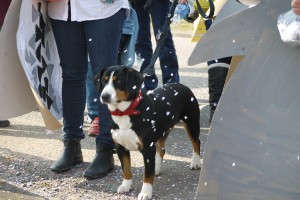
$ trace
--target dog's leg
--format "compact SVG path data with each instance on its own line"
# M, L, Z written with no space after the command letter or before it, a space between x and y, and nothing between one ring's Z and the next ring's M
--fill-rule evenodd
M132 182L131 162L130 159L130 152L126 150L123 146L118 145L116 146L117 152L117 154L120 160L123 172L123 181L121 185L119 186L117 191L118 193L122 193L129 192L131 188Z
M144 200L151 199L152 197L153 190L153 186L155 171L155 155L156 149L155 145L153 145L149 148L144 148L141 152L143 155L144 165L145 167L144 176L142 189L138 197L139 200Z
M165 154L165 142L169 133L166 134L161 138L157 141L156 145L156 149L155 164L155 175L159 175L161 171L161 169L163 158Z
M189 124L185 122L184 125L186 131L191 141L193 148L193 153L192 160L190 166L191 169L200 169L201 167L200 150L200 143L201 143L199 138L200 134L200 125L196 125L199 124L199 121L195 122L197 123L189 123Z

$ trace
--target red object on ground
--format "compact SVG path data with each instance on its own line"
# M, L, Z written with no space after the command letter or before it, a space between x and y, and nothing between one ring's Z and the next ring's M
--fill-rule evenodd
M88 132L88 136L92 137L96 137L99 133L99 117L96 117L92 122L90 128Z

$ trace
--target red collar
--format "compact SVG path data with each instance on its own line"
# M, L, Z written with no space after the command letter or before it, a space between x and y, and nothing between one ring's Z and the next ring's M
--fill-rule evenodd
M140 111L139 110L135 110L135 109L140 103L142 98L142 94L140 90L139 93L137 97L132 101L130 105L125 111L121 111L118 109L114 110L116 111L110 111L111 115L116 116L132 115L136 115L140 114Z

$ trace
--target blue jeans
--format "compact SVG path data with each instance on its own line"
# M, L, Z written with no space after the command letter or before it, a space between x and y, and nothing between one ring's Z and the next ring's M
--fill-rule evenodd
M149 16L149 12L144 9L144 5L147 0L137 0L135 4L133 2L132 7L136 10L139 24L139 30L138 37L136 45L136 54L141 57L144 61L141 67L141 71L146 67L147 67L150 62L153 52L151 40L150 25L150 16L151 14L152 23L154 31L155 36L162 30L164 25L170 8L170 4L169 0L152 0L151 9L150 15ZM162 71L162 78L163 84L168 83L179 83L178 62L175 48L174 44L170 30L169 29L168 36L159 52L160 67ZM158 84L158 80L156 75L152 76L146 78L144 83L145 85L145 89L150 90L155 89Z
M134 58L135 50L135 44L137 36L138 30L138 23L137 18L133 9L131 9L130 14L126 19L123 26L122 34L119 49L118 59L118 63L119 65L123 65L128 67L132 67L134 60L130 61L129 62L128 58ZM99 116L98 109L98 104L95 100L99 100L97 97L97 92L94 85L93 81L93 77L92 68L90 63L89 61L86 79L86 98L88 115L92 120L96 117ZM126 48L127 52L125 55L122 54Z
M86 101L86 83L85 81L88 63L87 54L89 55L93 73L94 74L98 73L100 69L117 64L119 43L122 31L123 24L126 17L126 13L125 9L122 9L111 17L104 19L80 22L70 21L64 21L51 19L51 23L53 30L61 62L63 82L62 85L62 94L63 114L64 122L63 126L64 135L64 139L70 139L79 140L85 137L83 130L84 112ZM101 119L99 123L100 127L100 132L96 139L96 144L103 143L114 145L113 143L110 131L110 114L106 105L102 104L99 102L98 107L99 115Z
M93 80L94 75L92 69L90 62L88 62L88 67L86 77L86 102L87 106L88 116L93 120L94 118L99 116L98 106L99 98L98 93L96 90Z

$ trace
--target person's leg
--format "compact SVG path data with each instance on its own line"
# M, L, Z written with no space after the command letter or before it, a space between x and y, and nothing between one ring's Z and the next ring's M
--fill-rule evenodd
M87 110L88 112L87 117L91 122L90 128L89 128L88 132L88 136L95 137L98 135L99 131L99 121L98 100L99 102L98 93L94 85L93 77L94 77L91 64L92 63L88 62L88 67L86 77L86 98Z
M137 37L136 48L136 53L139 58L143 60L140 71L142 71L149 65L153 52L151 39L150 24L150 16L147 10L144 9L144 5L146 1L147 0L139 0L132 4L132 5L135 10L137 14L139 26L138 39ZM156 88L158 84L158 80L156 75L151 76L146 76L145 79L144 84L144 88L142 89L148 90L152 90Z
M210 115L209 119L209 123L211 123L212 118L217 106L222 93L229 68L230 67L231 57L224 57L226 58L222 58L214 60L208 62L208 77L209 95Z
M94 74L98 73L101 69L117 64L118 60L118 52L122 30L123 24L126 17L126 11L122 9L114 15L106 19L90 21L84 22L85 26L84 26L88 50L92 67L93 72ZM100 129L99 134L96 138L96 155L89 167L85 170L84 175L87 179L93 179L102 177L106 175L113 169L114 165L113 157L112 153L113 151L114 145L111 134L110 127L110 123L111 119L110 114L108 110L107 105L101 104L98 100L99 104L99 119L100 117L99 126Z
M61 157L51 166L51 170L58 173L69 170L74 165L83 162L80 143L80 140L84 138L83 128L84 112L86 100L85 89L85 79L87 64L87 51L82 24L83 23L77 22L54 20L52 18L51 23L57 46L58 51L60 58L60 62L62 69L62 75L63 79L62 86L63 121L64 145L65 147Z
M210 113L209 120L209 124L211 123L212 119L220 98L223 91L224 86L228 71L230 66L231 60L232 57L226 57L222 58L213 60L207 62L208 66L208 79L209 99ZM211 26L213 21L210 19L204 21L207 31Z
M98 105L98 100L99 102L98 96L98 92L97 92L93 81L93 77L94 77L91 64L88 61L88 67L86 77L86 100L87 106L88 116L92 121L95 117L99 116Z
M52 25L59 54L62 68L63 83L62 84L62 96L64 127L63 126L64 135L64 139L79 139L79 140L84 138L83 127L84 112L86 99L85 82L85 78L87 66L87 52L82 24L77 22L66 22L58 20L51 20Z
M179 81L179 76L178 69L179 71L178 61L174 44L172 36L170 29L169 28L167 37L165 40L159 53L160 66L162 71L162 74L163 84L168 83L178 83ZM162 31L164 25L170 8L170 4L169 0L152 0L151 14L153 27L155 35Z

